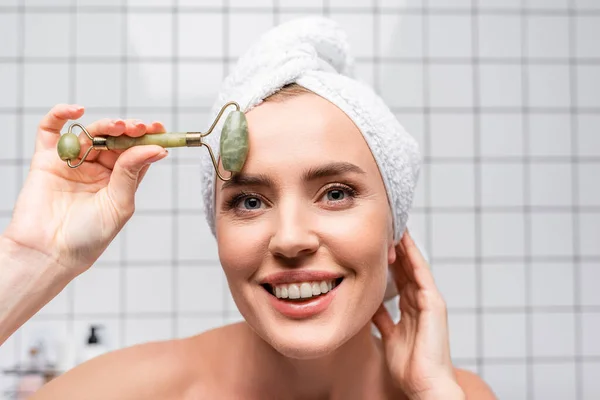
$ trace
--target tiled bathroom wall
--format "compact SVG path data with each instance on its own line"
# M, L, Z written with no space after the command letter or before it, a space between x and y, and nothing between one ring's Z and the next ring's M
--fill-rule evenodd
M7 225L33 151L36 124L53 104L74 101L87 107L83 124L108 116L163 121L169 131L204 131L210 124L206 117L220 83L234 61L261 33L278 23L307 14L329 15L348 30L360 78L372 84L422 146L424 165L410 226L430 258L436 279L448 303L453 357L457 365L478 372L502 399L600 399L600 125L600 0L205 0L0 0L0 195L0 231ZM51 355L65 339L81 343L90 324L102 324L107 345L112 349L147 341L182 337L240 319L219 265L215 243L204 221L200 191L198 149L178 149L152 167L140 189L135 216L93 268L76 280L0 348L0 369L10 368L24 359L31 344L43 338ZM14 383L8 376L0 375L0 392Z

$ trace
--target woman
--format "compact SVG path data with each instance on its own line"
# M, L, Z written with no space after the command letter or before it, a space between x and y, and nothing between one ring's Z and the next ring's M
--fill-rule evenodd
M220 259L235 301L246 321L185 339L140 345L107 354L84 364L47 384L34 399L135 399L139 398L230 399L434 399L493 398L493 394L477 376L453 368L450 357L445 305L422 256L405 230L399 243L395 238L398 224L379 165L356 124L341 109L323 97L297 85L287 85L247 113L251 149L243 171L228 183L217 181L211 188L214 194L214 224ZM84 170L68 170L48 153L54 150L64 120L81 117L82 110L59 105L41 125L33 167L4 240L16 255L33 259L60 260L60 264L31 274L44 288L26 309L9 304L6 322L22 322L44 298L90 266L133 213L133 194L150 161L164 157L163 150L149 146L117 153L104 153ZM49 205L55 215L67 217L46 222L47 230L29 231L37 216L23 212L42 204L26 204L43 185L69 192ZM137 135L164 130L160 124L99 121L90 128L95 133ZM400 295L402 319L395 325L382 304L389 264ZM383 336L381 341L371 336L371 321ZM97 225L88 236L77 236ZM302 136L302 145L291 145ZM44 174L43 183L35 179Z

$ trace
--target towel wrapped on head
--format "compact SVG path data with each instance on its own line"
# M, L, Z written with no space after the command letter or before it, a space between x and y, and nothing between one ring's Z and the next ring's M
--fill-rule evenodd
M417 143L405 130L391 111L374 90L354 77L352 59L346 34L335 21L322 17L305 17L281 24L265 33L239 60L223 83L211 113L211 120L215 119L223 104L232 101L238 102L243 112L248 112L287 84L295 83L326 99L341 109L356 125L364 137L379 168L386 190L393 218L394 240L399 242L406 227L420 168L420 155ZM205 214L211 230L215 235L215 173L208 153L202 155L203 198ZM206 138L218 158L219 141L222 125L221 120L212 134Z

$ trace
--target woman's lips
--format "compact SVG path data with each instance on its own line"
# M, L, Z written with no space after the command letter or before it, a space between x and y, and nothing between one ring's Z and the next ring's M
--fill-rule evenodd
M279 298L274 294L265 289L265 293L269 298L270 303L276 311L285 316L292 319L303 319L312 317L321 313L327 309L335 297L338 291L338 286L344 281L342 280L334 287L333 287L324 294L314 295L311 297L305 298L289 299L289 292L288 294L288 298ZM295 292L292 297L297 297ZM297 286L302 286L300 282ZM305 285L304 291L306 291L306 287ZM291 290L295 290L293 287Z

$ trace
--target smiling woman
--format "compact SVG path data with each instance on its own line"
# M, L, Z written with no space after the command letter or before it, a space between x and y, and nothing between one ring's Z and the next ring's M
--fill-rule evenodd
M426 262L405 229L419 169L418 149L413 138L408 135L381 99L370 89L347 76L351 64L344 35L332 20L320 18L292 21L269 32L243 56L222 89L216 104L236 100L247 115L250 149L243 169L227 182L217 180L210 159L203 159L204 197L207 220L217 239L219 256L231 293L245 321L184 339L140 345L98 357L53 380L33 397L37 399L166 399L465 399L494 399L494 395L477 376L454 368L450 356L446 308ZM383 304L389 270L400 297L401 320L393 323ZM381 341L370 333L372 322L381 331Z
M315 94L300 94L280 102L265 102L247 114L250 132L250 152L244 170L234 181L216 184L216 231L220 258L235 301L246 321L279 352L287 356L304 358L324 356L335 350L366 326L381 303L386 284L387 268L395 259L391 213L385 189L376 163L361 133L348 117L335 105ZM313 285L323 292L312 297ZM295 141L301 144L290 146Z

